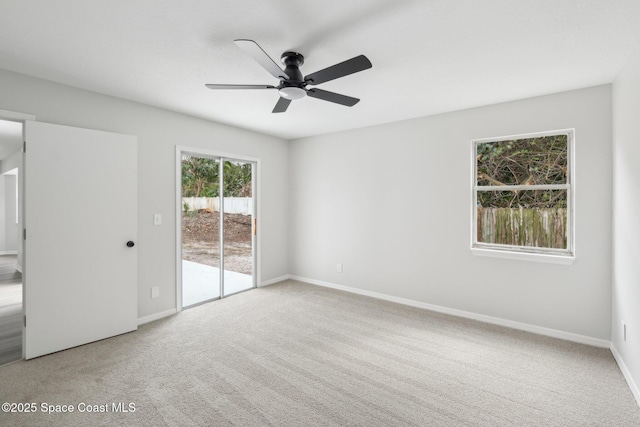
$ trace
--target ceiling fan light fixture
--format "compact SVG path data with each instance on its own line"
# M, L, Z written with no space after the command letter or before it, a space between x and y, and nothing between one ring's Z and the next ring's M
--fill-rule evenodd
M284 98L290 100L295 100L300 99L306 96L306 90L302 88L298 87L284 87L279 90L279 95Z

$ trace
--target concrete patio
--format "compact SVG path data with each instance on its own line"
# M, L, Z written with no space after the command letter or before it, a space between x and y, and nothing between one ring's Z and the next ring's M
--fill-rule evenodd
M206 265L184 260L182 260L182 306L186 307L220 297L220 269ZM224 272L224 295L227 296L253 287L252 275L249 275L226 270Z

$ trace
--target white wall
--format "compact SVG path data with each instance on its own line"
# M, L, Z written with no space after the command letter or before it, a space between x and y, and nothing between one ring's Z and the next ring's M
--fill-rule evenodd
M7 250L7 243L6 224L7 220L6 203L6 175L0 175L0 254L5 254Z
M640 135L640 47L638 47L613 85L613 178L614 182L613 201L613 255L612 330L612 345L622 359L635 386L634 391L637 399L640 404L640 318ZM627 323L627 341L623 340L622 321Z
M3 174L13 169L22 167L22 149L20 149L0 161L0 173Z
M592 88L316 137L290 141L290 204L291 208L290 255L291 273L296 276L567 332L603 340L610 338L611 300L611 229L611 86ZM576 128L576 261L570 266L478 257L470 252L471 139L560 129ZM344 264L344 273L336 273L336 263Z
M14 179L18 179L19 188L17 193L22 194L22 181L20 180L22 165L22 147L15 152L0 161L0 173L3 174L14 169L19 169L20 172L16 175ZM20 216L20 212L18 212L19 217L18 220L18 224L15 224L15 244L10 245L17 251L17 265L20 270L22 269L22 256L23 244L21 229L22 231L22 220ZM7 233L11 233L9 224L7 222ZM19 199L18 204L22 203Z
M4 236L4 251L16 254L18 250L18 227L16 213L16 175L3 175L4 181L4 227L5 231Z
M17 236L18 225L16 222L16 175L6 175L0 174L0 254L17 254L18 247Z
M138 317L145 317L175 308L175 263L176 257L175 226L175 145L183 145L261 158L261 231L259 245L261 270L259 280L265 281L286 275L288 271L287 246L287 173L288 143L283 140L123 100L6 71L0 69L0 109L35 115L38 121L136 135L138 139L138 246L139 264ZM153 213L163 214L163 225L153 227ZM151 286L160 286L160 298L151 300ZM101 159L86 159L93 162Z

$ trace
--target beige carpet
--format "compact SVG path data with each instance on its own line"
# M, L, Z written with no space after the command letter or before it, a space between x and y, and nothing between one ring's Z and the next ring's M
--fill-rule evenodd
M0 426L78 425L273 426L640 426L640 410L609 351L439 314L295 282L289 281L190 309L172 317L139 327L139 331L26 362L22 361L0 367L0 402L36 402L37 414L0 413ZM75 413L42 414L42 403L74 405ZM83 404L106 405L108 413L78 413ZM112 403L135 404L135 412L114 413Z

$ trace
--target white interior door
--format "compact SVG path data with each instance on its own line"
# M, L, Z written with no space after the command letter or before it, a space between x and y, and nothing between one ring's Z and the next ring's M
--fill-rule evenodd
M24 124L26 141L24 206L26 237L24 248L24 308L25 312L24 355L27 359L62 350L137 329L137 247L127 247L127 241L135 242L137 235L137 139L133 136L28 121Z

